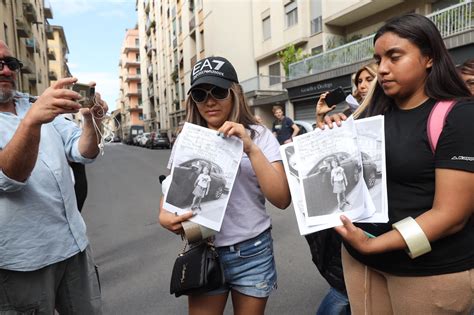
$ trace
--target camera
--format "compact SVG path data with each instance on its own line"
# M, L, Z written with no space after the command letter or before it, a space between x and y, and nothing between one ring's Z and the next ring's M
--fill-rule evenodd
M77 102L83 107L90 108L94 105L95 87L86 84L80 83L76 83L72 85L71 89L81 95L81 97Z
M329 105L329 106L338 104L344 101L345 101L346 95L341 86L329 92L326 96L325 100L327 105Z

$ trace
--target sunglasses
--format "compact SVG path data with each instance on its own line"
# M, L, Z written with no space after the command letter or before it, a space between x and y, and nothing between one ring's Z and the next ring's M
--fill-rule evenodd
M229 89L225 89L217 86L215 86L209 90L204 89L200 88L195 88L191 90L190 94L193 101L197 103L201 103L205 102L210 94L214 99L218 100L222 100L226 99L229 95Z
M5 57L0 59L0 70L1 72L4 68L6 64L11 71L15 71L21 69L23 66L23 64L17 59L13 57Z

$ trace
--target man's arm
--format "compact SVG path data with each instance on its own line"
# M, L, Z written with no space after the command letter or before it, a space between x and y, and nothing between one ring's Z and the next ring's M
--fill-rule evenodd
M78 93L63 88L64 86L69 85L75 82L76 78L67 78L59 80L44 92L31 107L25 116L9 143L0 152L0 168L4 174L13 180L20 182L24 182L30 175L36 163L38 153L41 134L41 126L52 121L57 115L67 113L76 113L81 106L73 100L81 97Z
M19 182L24 182L28 178L36 163L38 153L41 131L41 125L35 125L24 119L20 124L11 141L7 144L3 150L0 150L0 168L7 177Z
M296 136L297 136L300 131L300 129L297 125L293 123L291 127L293 129L292 138Z

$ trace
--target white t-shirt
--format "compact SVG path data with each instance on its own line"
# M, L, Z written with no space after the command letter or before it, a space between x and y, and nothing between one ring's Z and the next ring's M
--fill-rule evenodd
M265 209L265 198L260 188L254 171L248 157L244 152L239 168L230 196L220 232L215 235L215 246L225 246L232 245L253 238L269 228L271 224L271 220ZM252 125L251 128L257 131L253 141L259 147L270 163L277 161L281 161L278 142L270 130L265 127L258 125ZM174 154L173 150L167 167L171 170L172 161Z

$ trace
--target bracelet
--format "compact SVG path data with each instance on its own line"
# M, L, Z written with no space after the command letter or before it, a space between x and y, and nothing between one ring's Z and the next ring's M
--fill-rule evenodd
M400 233L404 240L408 248L407 247L406 251L410 258L414 259L415 258L431 251L431 246L425 234L421 228L415 220L411 216L404 219L393 224L392 227Z

